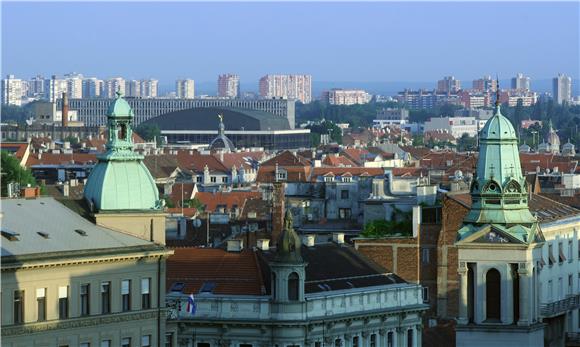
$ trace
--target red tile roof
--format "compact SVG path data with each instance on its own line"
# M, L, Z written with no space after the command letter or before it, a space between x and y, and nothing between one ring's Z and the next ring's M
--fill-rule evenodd
M176 207L182 207L182 197L184 202L191 199L192 194L195 187L195 183L177 183L172 186L171 193L169 197Z
M200 201L205 207L205 211L213 212L216 211L217 206L225 206L226 210L230 210L236 205L241 211L247 199L257 199L261 198L261 192L247 192L233 191L231 192L200 192L196 193L194 197Z
M69 154L57 153L59 154L51 153L42 153L39 159L39 153L31 153L27 161L26 166L29 167L36 165L55 165L78 164L88 164L97 162L96 154L88 153L77 153Z
M326 157L322 162L323 165L337 167L349 167L356 166L358 165L348 158L344 156L338 155L330 154L326 156Z
M201 248L176 248L174 254L167 259L167 272L166 279L168 292L174 283L180 282L185 284L183 294L198 293L204 283L214 282L215 287L211 293L216 294L239 295L265 295L265 289L258 261L253 251L247 250L238 253L230 252L221 249Z

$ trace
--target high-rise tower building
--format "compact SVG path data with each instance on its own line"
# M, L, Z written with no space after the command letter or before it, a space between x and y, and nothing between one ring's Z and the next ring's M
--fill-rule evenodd
M193 79L185 79L181 80L177 80L176 83L176 94L177 98L184 99L194 99L195 95L195 83Z
M223 74L218 76L218 97L233 98L238 98L240 95L240 80L238 74Z
M489 75L473 81L473 89L479 92L495 92L497 87L497 85L496 80L492 79Z
M526 76L522 73L518 73L515 77L511 79L511 88L515 90L524 91L529 91L530 89L530 78Z
M83 79L84 79L82 74L73 73L69 73L64 76L66 81L67 89L67 94L69 98L78 99L83 97Z
M553 79L553 97L555 101L559 104L566 102L570 102L571 98L572 81L570 77L560 73L558 76Z
M310 103L312 100L312 80L311 75L266 75L259 80L259 89L260 97L265 98L283 98L299 100L303 103Z
M2 104L9 105L14 105L18 106L22 105L22 98L26 95L26 90L25 81L18 79L13 75L8 75L7 78L2 80Z
M120 92L125 95L126 88L126 84L125 79L124 79L120 77L115 77L117 78L112 78L104 81L103 86L103 97L108 98L114 98L116 94L116 92Z
M442 93L455 93L461 89L461 84L459 80L455 79L455 77L453 76L447 76L442 79L444 80L439 80L437 84L437 92Z
M54 102L62 96L62 93L67 92L68 85L66 79L60 79L55 76L57 75L52 75L50 79L45 79L45 85L44 89L45 97L48 101Z

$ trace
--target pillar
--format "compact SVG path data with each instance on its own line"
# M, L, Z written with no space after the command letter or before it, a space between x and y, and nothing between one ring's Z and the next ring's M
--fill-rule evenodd
M468 270L465 262L461 262L458 272L460 277L460 287L459 310L459 315L457 323L464 325L468 323L468 312L467 308L468 302Z
M525 326L530 324L529 313L530 282L529 271L526 263L519 263L518 267L519 281L519 321L516 323L520 326Z

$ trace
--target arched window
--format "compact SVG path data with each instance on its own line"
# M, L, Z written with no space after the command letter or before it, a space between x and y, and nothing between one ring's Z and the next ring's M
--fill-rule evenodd
M486 319L488 320L499 321L501 318L501 276L498 270L494 269L490 269L486 275Z
M299 298L299 278L298 273L294 272L289 275L288 280L288 299L291 301L297 301Z

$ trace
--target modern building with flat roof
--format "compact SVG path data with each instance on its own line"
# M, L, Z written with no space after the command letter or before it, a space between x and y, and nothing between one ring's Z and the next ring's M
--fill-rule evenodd
M237 108L214 107L194 108L172 112L149 120L144 124L155 124L159 126L162 135L167 137L167 142L173 144L179 143L200 144L208 144L218 136L218 114L223 116L223 123L225 127L225 135L232 141L236 148L262 147L273 150L306 148L310 147L310 129L291 129L287 120L270 113L262 111Z
M294 129L295 123L295 101L284 99L269 99L255 100L218 98L196 99L130 98L125 98L135 113L134 124L137 125L152 118L176 111L185 110L194 108L213 107L232 107L249 110L257 110L270 113L276 116L287 120L291 129ZM110 98L90 98L86 99L69 99L69 110L74 110L78 112L79 121L83 122L86 126L102 126L106 124L106 115L109 105L115 100ZM57 110L62 110L62 99L57 99Z

